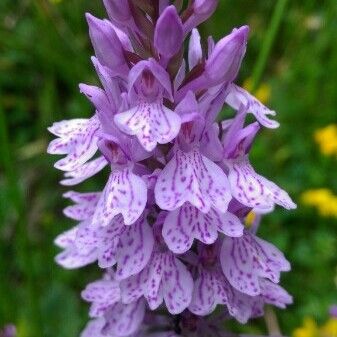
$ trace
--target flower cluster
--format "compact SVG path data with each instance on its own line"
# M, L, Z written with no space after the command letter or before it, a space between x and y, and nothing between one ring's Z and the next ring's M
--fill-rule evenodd
M49 144L48 153L66 156L56 162L55 167L65 172L61 184L72 187L106 169L110 173L103 191L82 193L71 191L64 194L74 203L64 210L65 215L79 223L58 237L55 243L64 250L55 258L61 266L71 269L97 262L104 271L103 277L87 286L81 296L91 304L89 315L91 319L81 337L118 336L148 336L163 337L186 336L211 336L223 319L233 317L241 323L262 314L265 302L283 308L292 301L291 296L278 285L281 272L290 270L290 264L275 246L257 237L253 231L244 227L244 219L249 212L266 213L278 205L290 210L296 207L286 192L267 179L256 173L250 163L248 154L253 141L261 127L276 128L279 124L269 117L276 115L245 90L234 84L245 52L249 28L245 26L236 29L216 43L211 37L203 48L197 26L210 17L217 5L217 0L173 1L103 0L110 20L100 20L87 13L89 32L95 52L92 61L103 88L82 84L79 89L95 106L95 114L89 119L75 119L56 123L48 130L58 137ZM235 116L218 122L217 117L225 104L233 109ZM218 305L222 306L219 323L208 317ZM247 125L246 114L252 114L256 121ZM160 315L153 312L160 307Z

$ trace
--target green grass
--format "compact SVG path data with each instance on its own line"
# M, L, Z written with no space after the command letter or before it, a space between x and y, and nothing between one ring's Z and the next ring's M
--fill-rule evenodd
M99 274L96 266L74 271L65 271L55 265L53 259L57 251L52 242L56 235L72 225L61 213L66 202L60 198L65 189L57 184L62 175L52 167L54 159L45 154L46 145L51 138L46 129L53 121L90 115L92 108L78 91L78 82L97 82L89 57L93 53L89 43L84 15L86 10L103 17L103 9L99 0L64 0L56 6L46 0L1 0L0 5L0 254L0 326L12 321L19 327L19 337L76 337L87 320L87 305L80 300L80 292L84 285ZM301 192L309 188L330 187L337 195L337 159L322 157L311 135L318 128L337 121L337 4L335 0L315 1L279 1L279 9L273 17L276 1L222 0L215 17L201 29L203 37L212 34L218 39L234 27L247 23L251 25L251 34L247 54L237 83L253 76L254 81L261 81L271 86L272 94L269 105L277 111L281 127L275 131L263 130L255 145L251 158L257 170L287 189L298 203ZM278 245L292 262L293 270L283 277L282 284L294 295L295 303L289 310L277 312L283 332L289 335L305 316L310 315L321 321L326 318L329 305L337 302L336 289L337 219L320 218L314 210L306 208L299 203L299 209L291 213L280 209L264 218L260 232L262 236ZM264 332L264 324L262 320L248 325L251 331ZM93 181L86 185L88 189L102 186L101 181Z

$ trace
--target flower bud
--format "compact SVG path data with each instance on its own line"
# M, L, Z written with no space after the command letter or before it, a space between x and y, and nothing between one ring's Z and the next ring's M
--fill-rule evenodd
M123 48L121 43L112 25L109 21L105 20L100 20L89 14L87 14L86 17L88 22L89 28L89 34L96 54L97 58L101 64L107 66L112 69L116 69L120 67L125 64L125 60L123 52Z
M105 7L110 19L122 23L127 21L131 18L131 14L129 6L128 1L113 0L103 0L104 4Z
M244 55L246 50L246 46L249 29L248 26L243 26L238 29L234 29L231 34L228 35L222 39L215 45L214 49L206 63L205 68L205 75L212 85L216 85L225 82L232 82L236 77Z
M159 53L164 56L169 58L175 55L179 50L183 42L183 26L180 18L175 7L176 6L168 6L164 11L159 18L155 29L154 40L154 44Z
M207 15L207 18L212 15L216 8L218 4L218 0L195 0L193 8L194 9L194 13L198 15Z

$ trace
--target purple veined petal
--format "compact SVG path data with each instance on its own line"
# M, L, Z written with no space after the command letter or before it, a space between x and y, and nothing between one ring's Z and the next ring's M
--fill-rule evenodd
M64 209L64 214L68 217L75 220L80 221L86 220L92 217L93 215L101 193L97 192L82 193L70 191L64 194L64 198L68 198L73 201L76 205L69 206Z
M189 305L191 301L192 297L193 285L193 280L191 275L184 264L173 255L167 253L164 259L164 268L162 280L163 293L163 297L167 308L170 313L174 315L180 313L186 309Z
M235 238L225 237L223 243L220 256L221 263L223 272L232 286L241 292L251 296L256 296L261 293L261 289L259 280L262 276L278 283L281 271L288 271L290 267L289 263L284 256L276 247L265 241L258 238L246 231L243 236L239 238Z
M188 58L189 70L192 70L202 59L202 49L200 41L201 40L200 35L197 29L195 28L191 31L191 36L189 41Z
M67 121L56 123L48 130L53 133L57 133L61 136L50 143L47 152L53 154L67 154L66 157L56 162L54 166L58 169L65 171L71 171L76 169L82 165L91 158L93 157L97 150L97 143L96 134L100 127L100 124L96 115L90 119L84 120L77 120L74 122Z
M288 305L293 303L293 300L291 295L284 289L280 286L271 282L270 281L265 279L261 279L260 281L261 289L261 296L263 299L265 303L270 304L283 309Z
M82 254L77 250L78 249L74 246L66 248L66 249L62 252L58 254L55 258L56 263L66 269L73 269L80 268L89 264L93 263L97 258L97 254L96 250L93 250L86 254Z
M67 172L65 173L65 177L66 179L61 180L61 184L66 186L70 186L78 184L95 175L99 172L105 167L106 167L108 163L106 159L102 156L90 161L73 171Z
M120 288L118 282L111 280L99 280L92 283L88 284L86 288L82 291L81 295L84 300L91 303L91 307L89 313L90 317L94 318L97 317L103 317L107 310L114 304L120 301Z
M120 284L121 293L122 301L124 304L128 304L136 301L143 296L146 292L146 287L149 276L148 273L148 268L147 268L138 274L121 281ZM162 298L161 300L160 304L162 302Z
M113 336L120 337L125 337L131 335L137 331L143 321L145 313L145 301L142 299L134 303L126 304L118 303L112 306L108 311L105 316L106 323L103 329L103 335Z
M116 215L113 219L109 225L104 227L100 227L99 234L100 241L98 247L97 246L98 252L98 264L100 268L108 268L114 266L117 262L117 257L116 257L121 236L127 229L124 223L122 215Z
M165 8L157 21L154 34L154 45L157 50L162 56L166 58L170 58L176 54L177 54L181 47L184 39L183 25L180 17L175 6L172 5Z
M164 262L165 254L158 253L153 256L147 270L149 276L145 278L144 291L144 295L146 299L151 310L155 310L162 304L163 300L163 290L161 284L164 271Z
M100 244L101 239L100 237L100 233L101 229L98 229L92 226L91 225L90 219L88 220L83 222L79 224L75 239L74 241L74 245L79 253L82 254L88 254L92 251L96 251Z
M165 167L160 174L155 189L155 196L157 205L164 210L173 210L182 206L185 202L189 202L205 214L213 207L220 212L225 213L227 209L231 197L228 180L225 174L220 167L205 157L201 155L199 151L196 149L186 153L178 149L175 155Z
M125 279L140 272L147 265L152 253L154 242L153 232L147 221L145 216L126 229L121 236L118 246L117 257L117 264L116 279L119 280Z
M201 116L199 106L194 93L192 91L188 91L184 98L179 102L175 109L175 111L181 118L184 123L192 120L195 118L186 118L185 115L189 116L194 114L199 115Z
M137 106L127 111L117 114L114 119L118 127L127 134L132 135L136 135L138 140L144 148L146 150L150 152L156 147L157 143L162 144L170 143L179 133L181 122L179 115L164 106L162 102L146 103L148 102L139 102Z
M226 287L227 301L227 307L229 314L242 324L246 324L249 319L263 315L263 309L264 303L260 296L252 297L238 291L230 285L227 280L223 279L222 281L224 289Z
M75 133L79 128L83 128L87 127L88 119L73 119L69 120L66 120L58 122L53 123L52 127L47 128L49 129L47 130L56 136L63 138L61 137L68 137ZM55 153L49 152L53 155Z
M89 321L85 328L82 332L80 336L81 337L104 337L104 335L102 333L103 328L105 324L105 319L103 318L99 318L94 320Z
M232 83L229 88L229 92L226 98L226 103L236 110L239 110L240 106L243 105L248 107L248 112L252 113L260 124L268 128L275 128L279 127L279 123L277 121L269 119L268 115L273 116L277 115L275 111L270 110L259 101L252 95L242 88Z
M176 210L170 212L165 219L163 227L163 237L167 245L171 251L177 254L183 254L191 248L194 238L206 244L211 244L215 242L218 236L218 231L219 231L229 236L237 237L242 235L244 227L236 216L230 213L220 213L212 209L206 214L203 213L188 203L185 203L183 206Z
M138 219L142 213L145 207L147 199L147 190L145 182L138 176L132 173L131 168L127 167L123 169L117 169L112 172L99 200L93 218L92 224L95 226L107 226L117 214L122 214L125 224L130 225Z
M73 245L76 238L77 233L78 229L79 226L76 226L60 234L55 238L54 243L54 244L60 248L66 249L67 248Z
M257 174L249 162L247 155L234 160L225 161L229 168L228 178L230 183L233 197L246 206L262 210L269 209L277 204L287 209L294 209L296 206L287 193L276 185L276 184Z
M215 293L218 289L216 287L217 282L214 274L205 270L201 270L199 277L196 280L194 284L193 294L191 303L188 308L193 314L200 316L204 316L209 314L214 311L218 303L217 304ZM226 304L226 300L225 302L221 304Z

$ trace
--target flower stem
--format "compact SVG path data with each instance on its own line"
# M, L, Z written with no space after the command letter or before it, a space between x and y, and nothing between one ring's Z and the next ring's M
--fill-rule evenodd
M274 9L270 23L266 34L263 43L262 47L258 56L258 58L254 67L252 77L252 91L254 92L257 88L261 80L267 61L277 33L281 23L285 10L288 0L278 0Z

